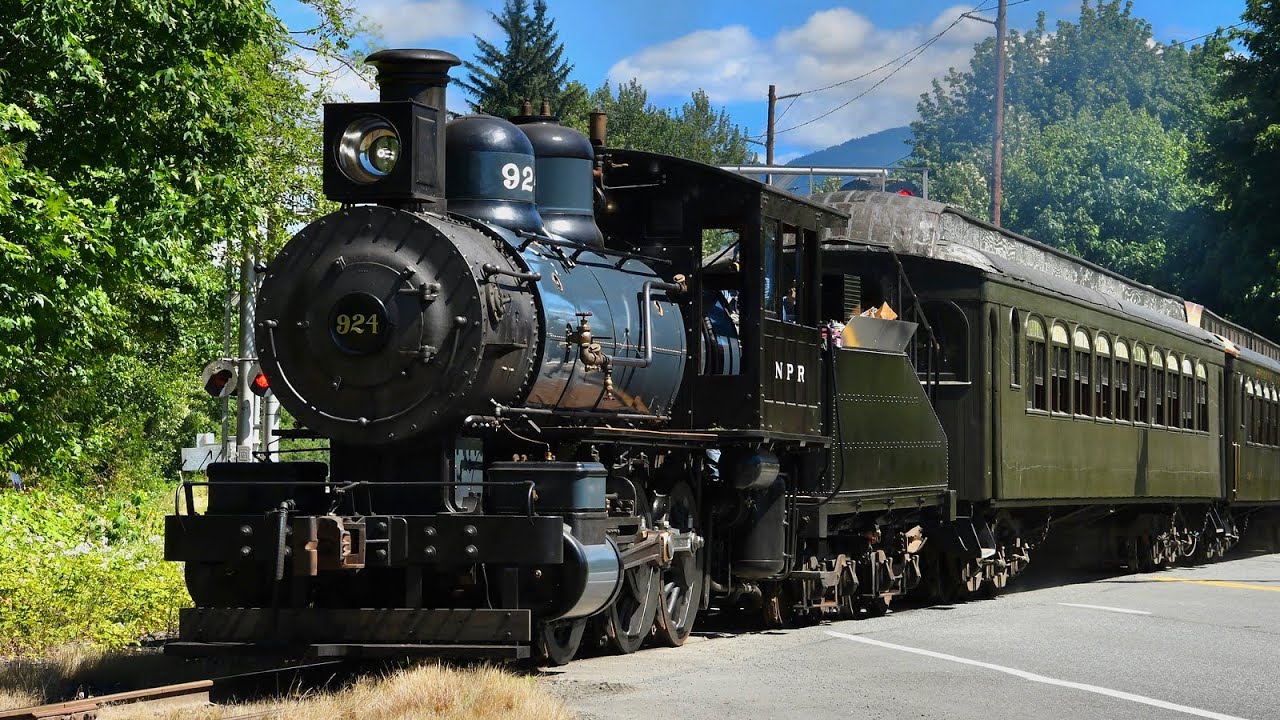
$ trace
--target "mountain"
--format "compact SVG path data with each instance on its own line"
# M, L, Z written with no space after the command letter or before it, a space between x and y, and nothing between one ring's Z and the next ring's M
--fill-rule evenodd
M912 136L909 126L899 126L852 139L840 144L795 158L785 164L792 166L837 166L880 167L892 165L911 153L911 146L907 144ZM792 178L789 186L807 191L808 176ZM815 182L820 182L823 177L815 177Z

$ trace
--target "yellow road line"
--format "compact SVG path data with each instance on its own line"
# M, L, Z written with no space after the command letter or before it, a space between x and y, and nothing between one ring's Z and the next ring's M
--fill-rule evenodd
M1154 580L1165 582L1175 582L1241 589L1258 590L1276 592L1280 592L1280 586L1270 586L1255 584L1229 581L1207 580L1200 580L1179 578L1163 577L1155 577Z

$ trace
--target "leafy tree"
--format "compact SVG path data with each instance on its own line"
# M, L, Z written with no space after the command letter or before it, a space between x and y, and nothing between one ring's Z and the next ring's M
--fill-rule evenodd
M554 112L562 113L566 108L580 104L586 93L585 86L567 81L573 66L564 59L564 46L559 40L554 20L549 17L545 0L534 0L531 11L529 0L506 0L501 14L490 12L491 17L506 35L505 47L501 49L476 34L478 53L475 60L462 63L468 71L468 78L457 82L477 99L470 103L473 111L503 117L519 114L522 103L527 100L536 106L543 101L548 102Z
M1190 158L1202 141L1214 101L1214 88L1228 47L1221 37L1191 48L1151 43L1151 24L1132 15L1130 4L1115 0L1083 1L1079 23L1059 22L1054 32L1047 31L1043 12L1032 30L1009 32L1007 52L1004 225L1155 285L1185 292L1194 286L1194 269L1183 265L1182 258L1198 242L1201 224L1208 217L1206 188L1189 176ZM931 166L936 173L931 192L984 218L989 201L991 115L994 91L994 39L977 45L968 71L951 70L919 103L920 120L913 124L914 152L911 163Z
M209 422L207 398L202 398L192 377L209 357L219 353L222 276L212 259L286 225L313 203L317 178L301 160L316 161L315 96L298 75L302 38L318 38L312 50L336 55L343 50L347 14L337 0L312 0L323 20L311 34L291 35L271 13L265 1L147 0L105 6L85 0L55 3L6 3L0 11L0 270L0 468L106 482L137 474L153 478L172 461L177 443Z
M1201 279L1203 293L1214 296L1214 302L1238 320L1273 337L1280 337L1280 289L1275 281L1280 272L1280 152L1280 98L1275 91L1280 85L1280 5L1262 0L1249 0L1242 17L1248 24L1232 34L1248 52L1234 54L1227 60L1225 81L1220 88L1219 103L1210 122L1208 142L1199 157L1200 176L1212 184L1223 223L1202 247L1206 263L1218 271Z
M591 94L591 106L607 113L609 117L609 142L610 146L657 152L713 164L745 164L753 162L754 154L749 149L747 133L732 121L724 109L714 110L707 95L701 88L690 95L690 100L674 111L649 103L646 90L634 79L618 86L615 92L607 82Z

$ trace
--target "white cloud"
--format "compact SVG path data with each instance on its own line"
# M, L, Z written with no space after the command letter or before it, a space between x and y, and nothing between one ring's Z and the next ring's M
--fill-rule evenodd
M358 3L359 11L368 19L379 27L381 36L391 47L442 38L470 36L475 28L485 25L489 19L484 12L462 0L374 0Z
M699 30L642 50L616 62L607 75L614 84L636 78L657 98L681 99L698 88L706 90L716 104L763 100L769 84L776 84L779 96L814 89L866 74L865 78L826 91L802 95L788 108L789 99L779 102L779 131L794 128L783 137L788 145L810 148L822 147L912 121L919 96L928 90L931 79L944 75L949 67L967 67L973 44L994 32L991 25L971 20L961 21L904 67L901 60L877 72L875 68L916 48L943 30L971 6L958 5L945 9L927 23L892 29L878 28L866 17L845 7L814 12L800 26L780 29L774 36L758 37L742 25ZM836 108L880 81L884 82L861 98L813 122L795 127Z

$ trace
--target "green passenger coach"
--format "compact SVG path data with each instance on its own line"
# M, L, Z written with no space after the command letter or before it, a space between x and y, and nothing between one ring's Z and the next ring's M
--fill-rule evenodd
M1280 348L1194 304L1029 239L999 229L940 203L901 195L856 191L826 194L821 199L850 214L849 228L830 239L823 259L827 285L857 286L860 308L888 304L921 326L911 347L921 383L928 389L949 441L949 475L963 514L986 519L997 534L1025 537L1038 527L1067 537L1076 554L1151 566L1183 556L1200 539L1210 557L1223 552L1238 532L1227 505L1243 509L1244 516L1280 501L1280 419L1277 414Z

